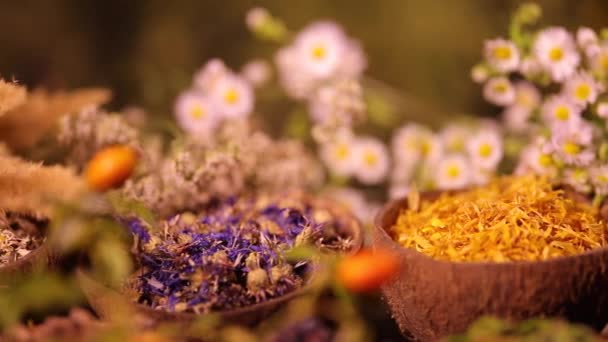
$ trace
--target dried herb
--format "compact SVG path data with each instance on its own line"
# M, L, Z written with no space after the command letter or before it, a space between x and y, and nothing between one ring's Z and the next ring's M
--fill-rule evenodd
M40 229L46 225L46 221L33 218L31 216L10 212L0 210L0 266L14 262L27 255L40 246L43 240Z
M214 204L197 215L186 213L174 216L163 222L161 232L148 228L140 219L130 219L128 224L138 243L138 258L142 268L130 284L137 301L157 309L203 313L219 310L228 310L253 304L284 295L303 285L308 267L307 262L290 263L285 255L286 251L294 247L308 244L315 245L322 249L341 250L350 248L351 238L340 236L340 222L324 209L294 201L260 196L231 199Z
M563 190L555 189L547 179L530 176L523 177L505 177L494 180L489 185L454 194L445 193L433 202L423 201L419 210L407 210L401 213L393 229L394 238L404 247L411 248L435 258L454 261L490 261L499 262L533 260L543 260L560 256L573 255L606 245L607 228L600 218L597 209L587 204L567 197Z

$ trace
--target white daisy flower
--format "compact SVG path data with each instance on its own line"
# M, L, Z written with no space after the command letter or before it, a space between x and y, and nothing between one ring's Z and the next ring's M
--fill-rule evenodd
M554 95L549 97L542 106L541 110L543 118L549 125L556 125L560 126L571 125L576 125L581 119L581 107L577 105L568 97L561 95Z
M533 144L523 149L519 162L515 172L516 175L522 175L531 172L535 174L551 176L555 175L557 171L552 155L544 150L538 144Z
M605 119L608 119L608 102L602 102L597 105L597 110L596 108L597 114L598 116Z
M590 178L594 188L595 193L601 195L608 195L608 165L600 165L602 166L597 166L590 169L589 174L590 172Z
M385 179L389 170L389 159L387 150L384 144L375 138L367 137L355 139L354 154L356 168L354 172L356 177L361 183L369 185L381 183Z
M333 22L323 21L314 23L306 27L297 35L292 44L279 50L275 59L278 68L280 82L290 96L299 99L306 98L321 84L332 79L357 79L366 67L367 62L360 45L355 41L347 37L339 25Z
M395 160L395 164L392 168L391 173L391 183L396 184L409 184L412 180L414 176L416 171L417 165L412 163L403 162L399 160Z
M511 41L500 38L496 39L485 41L484 51L485 57L489 64L491 66L496 70L503 73L508 73L517 69L520 61L520 54L515 44Z
M246 15L245 21L247 26L250 30L254 31L267 22L271 18L270 14L266 8L256 7L249 10Z
M254 104L254 95L250 84L243 79L233 74L226 74L214 83L213 88L210 90L209 95L214 102L217 109L224 117L229 119L242 118L247 116L252 112Z
M579 27L576 33L576 39L577 43L581 50L583 50L588 57L594 56L599 50L599 40L597 35L593 29L586 27Z
M533 84L529 82L525 81L520 81L515 84L515 100L514 105L527 109L531 111L535 109L539 105L541 101L541 96L540 92L537 87Z
M494 172L487 169L473 167L472 171L471 172L471 183L475 185L484 185L488 183L494 173Z
M335 137L336 139L323 144L320 149L320 157L330 171L336 175L345 177L352 175L356 167L354 151L354 144L352 136L348 135L342 135Z
M230 72L222 60L214 58L210 60L200 69L194 74L193 84L195 88L203 92L209 92L213 88L217 81L221 79Z
M494 170L503 157L503 148L502 139L498 133L494 130L483 130L474 135L467 143L467 150L472 162L475 167L487 170Z
M584 72L581 72L568 79L564 84L563 93L567 96L575 103L584 107L585 106L596 101L601 86L596 82L592 76Z
M540 103L541 99L541 95L538 89L532 83L525 81L520 81L515 84L515 102L503 111L502 116L503 121L507 128L516 132L525 132L530 126L529 121L534 109L536 109Z
M599 48L597 52L591 59L591 64L592 70L598 74L602 77L608 77L608 42L604 42Z
M513 132L522 133L527 131L530 127L530 120L532 112L520 106L514 105L508 107L501 113L502 121L507 129Z
M595 158L595 153L591 147L593 136L593 127L588 123L581 120L578 124L567 126L554 127L552 130L551 144L553 149L560 160L567 164L581 166L588 166Z
M536 58L532 56L528 56L523 59L520 64L519 72L527 78L533 78L542 73L543 71L542 67Z
M467 159L463 155L457 154L448 155L441 159L436 166L435 173L435 182L438 189L446 190L459 189L466 187L471 182L471 167Z
M443 154L443 147L440 139L434 135L432 131L426 127L416 124L407 124L397 130L392 139L392 148L395 159L400 162L414 164L421 160L433 161L438 159Z
M564 171L564 175L563 179L564 183L573 187L577 191L581 193L589 193L592 189L590 182L590 178L589 173L586 168L569 168Z
M389 193L388 195L391 200L404 198L409 194L410 190L410 186L402 184L392 184L389 189Z
M212 102L204 96L192 91L188 91L179 95L176 100L174 109L178 125L185 131L191 134L204 136L211 134L219 121L217 112Z
M361 86L359 82L352 80L342 80L319 87L309 101L309 109L310 115L315 123L327 126L349 126L358 121L363 120L366 114L366 105L363 98L363 94Z
M533 49L534 55L540 64L551 76L554 81L560 82L572 75L575 71L580 61L580 57L576 49L576 45L570 33L562 27L550 27L538 33L533 45Z
M501 106L507 106L513 103L515 99L515 91L513 86L509 80L505 77L494 77L489 80L484 86L483 91L484 98L489 102L496 105Z
M448 152L464 152L466 148L466 142L472 131L467 127L463 125L457 124L449 124L442 129L439 134L440 139L444 148Z
M249 62L244 65L241 70L241 76L252 85L255 87L259 87L262 86L268 82L271 76L272 72L271 67L268 62L260 59L256 59Z
M489 77L489 73L486 67L482 65L475 65L471 70L471 79L476 83L484 83Z

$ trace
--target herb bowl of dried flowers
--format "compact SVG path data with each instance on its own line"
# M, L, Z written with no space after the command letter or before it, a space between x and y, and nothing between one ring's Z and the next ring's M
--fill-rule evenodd
M377 215L372 241L376 248L390 249L399 255L404 268L399 277L383 286L382 291L395 319L403 333L419 340L432 340L451 334L463 332L476 319L486 314L516 321L528 318L557 316L589 324L600 329L608 317L608 230L600 211L563 190L557 189L546 179L530 176L498 178L486 186L455 192L413 193L406 199L391 202Z
M134 310L153 324L170 321L182 321L186 324L206 314L218 314L224 323L256 324L286 302L307 290L315 265L313 261L292 262L287 256L287 252L295 247L309 245L326 252L353 253L360 248L363 238L361 225L350 213L333 204L320 199L300 194L290 194L283 196L245 196L217 202L196 213L189 212L173 216L162 222L159 229L155 230L141 220L131 218L126 221L136 241L135 256L140 268L124 285L121 295L132 302ZM83 288L91 304L102 317L111 318L112 311L99 283Z
M48 255L46 247L44 243L44 230L48 224L48 220L33 215L20 213L11 211L0 210L0 277L8 276L25 272L33 268L37 265L46 263Z

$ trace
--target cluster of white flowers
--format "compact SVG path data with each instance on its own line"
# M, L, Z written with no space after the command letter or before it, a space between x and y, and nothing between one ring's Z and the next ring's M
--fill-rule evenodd
M395 164L391 178L390 197L401 197L408 193L410 184L415 183L420 190L445 190L458 189L473 185L485 184L495 172L503 156L503 146L502 137L497 126L491 122L486 122L476 127L458 124L450 124L437 133L426 127L416 124L408 124L397 130L393 137L392 148Z
M529 43L512 41L501 38L486 41L484 49L484 61L472 69L472 78L479 83L484 83L483 92L485 99L493 104L504 108L503 119L505 126L510 132L528 139L529 143L522 151L516 174L531 172L550 176L557 182L566 184L581 192L605 195L608 188L607 170L608 166L608 145L602 139L607 136L608 96L605 92L608 79L608 39L599 37L594 30L582 26L574 34L562 27L550 27L529 34Z
M254 64L244 68L242 76L228 69L222 61L217 59L212 59L197 72L194 77L192 87L179 95L176 101L174 109L177 121L181 128L190 134L204 138L210 135L224 119L237 119L246 117L252 112L254 104L254 95L252 87L253 82L263 83L267 77L263 66Z

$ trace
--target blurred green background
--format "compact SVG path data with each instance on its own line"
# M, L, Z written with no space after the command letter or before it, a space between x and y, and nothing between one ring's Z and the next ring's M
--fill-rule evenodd
M506 34L510 14L522 1L456 0L401 0L367 1L361 0L253 1L249 0L217 1L116 0L94 1L72 0L36 1L30 0L0 1L0 76L19 80L29 86L63 87L102 86L113 89L115 96L113 107L135 104L144 106L155 111L168 112L176 92L188 86L193 72L211 57L222 57L235 69L253 57L271 57L276 46L255 40L245 27L244 16L250 7L263 6L285 21L293 31L316 19L333 18L344 25L349 34L361 40L369 57L369 76L384 81L406 94L447 114L464 112L491 115L496 111L481 99L479 87L470 80L469 68L479 60L484 39ZM573 28L583 24L597 29L608 25L608 0L547 0L538 2L544 9L543 24L558 24Z

